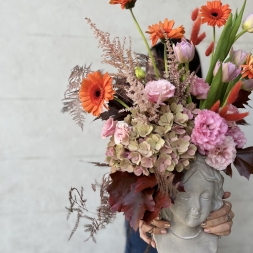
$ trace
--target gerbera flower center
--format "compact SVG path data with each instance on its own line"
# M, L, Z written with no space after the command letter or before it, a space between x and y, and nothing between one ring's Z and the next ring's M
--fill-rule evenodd
M218 13L216 12L214 12L210 14L214 17L218 17Z
M95 95L97 98L100 97L101 93L100 90L96 90L95 93Z

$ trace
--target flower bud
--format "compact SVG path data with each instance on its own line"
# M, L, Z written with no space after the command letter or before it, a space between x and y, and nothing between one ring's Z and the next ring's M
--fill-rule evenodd
M248 55L249 54L242 50L233 50L233 48L231 48L230 55L231 59L230 61L238 67L244 64L246 60Z
M252 13L243 21L242 25L242 29L245 30L250 33L253 33L253 13Z
M179 63L186 63L190 62L194 58L195 52L195 48L193 44L189 43L186 39L182 39L182 41L181 42L176 44L176 46L174 46L174 53L176 58Z
M239 68L234 64L230 62L225 62L227 63L222 63L222 81L223 83L227 83L231 81L237 77L241 72L241 69ZM213 71L213 72L214 77L217 73L220 67L220 61L217 61L216 65Z
M243 90L251 92L253 89L253 79L246 79L242 80L242 87L241 87Z
M141 67L135 67L135 74L137 78L137 79L141 79L145 78L146 73L145 72Z

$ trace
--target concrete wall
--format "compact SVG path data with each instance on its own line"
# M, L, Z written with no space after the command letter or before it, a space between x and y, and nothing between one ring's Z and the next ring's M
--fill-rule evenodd
M94 167L85 162L103 160L106 141L100 141L101 122L92 122L92 118L87 115L84 131L74 124L70 116L61 112L63 94L67 84L70 71L76 64L93 63L93 69L109 69L99 63L101 51L97 49L97 42L85 21L85 17L90 17L101 30L110 32L112 36L131 36L133 40L133 51L147 53L143 43L131 19L129 11L122 11L119 6L108 5L109 0L10 0L6 1L0 0L0 168L0 253L66 253L97 252L123 253L124 243L123 216L119 215L114 224L98 234L96 245L92 242L82 243L86 236L81 225L72 239L68 242L68 237L74 225L74 216L67 221L65 208L68 204L68 191L71 186L84 187L88 202L93 210L98 202L90 187L95 178L99 178L108 170ZM253 205L253 181L248 182L235 171L233 179L226 177L225 189L232 192L233 210L236 214L232 234L221 240L220 253L237 252L247 253L252 252L253 244L251 233L253 225L252 213ZM166 18L175 19L177 25L183 24L189 33L191 25L190 14L195 7L205 4L204 0L187 1L183 0L138 0L134 11L144 31L149 25ZM248 34L238 41L236 48L253 51L253 34ZM208 34L207 39L198 48L202 56L211 40L212 32L209 27L204 26ZM226 0L232 8L240 7L242 1L234 0ZM246 129L249 145L253 145L251 126ZM246 15L253 11L253 2L249 0ZM209 59L201 58L205 74ZM248 120L252 124L252 113Z

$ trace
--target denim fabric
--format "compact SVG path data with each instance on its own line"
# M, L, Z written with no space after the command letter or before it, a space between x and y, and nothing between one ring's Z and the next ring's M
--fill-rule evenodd
M127 221L125 221L126 239L126 244L124 253L158 253L157 250L150 246L140 238L138 229L136 232L132 229Z

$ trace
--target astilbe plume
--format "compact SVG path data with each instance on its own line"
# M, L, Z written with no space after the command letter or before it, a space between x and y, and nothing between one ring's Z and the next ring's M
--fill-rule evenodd
M150 104L144 91L144 87L142 83L136 78L135 73L135 69L137 58L132 56L131 41L129 39L129 45L128 49L125 48L126 42L125 38L122 44L119 39L120 38L116 38L111 41L110 34L101 31L92 23L90 19L87 19L88 24L90 25L94 32L96 38L98 38L99 43L99 47L103 49L102 63L110 64L118 70L118 73L114 74L114 77L126 78L126 93L127 97L133 101L133 107L141 112L139 113L147 112L150 118L156 118L156 111L157 107Z
M175 96L176 97L177 97L179 103L184 104L185 104L187 97L190 96L190 89L187 89L190 85L192 79L195 74L195 72L189 72L191 71L186 72L186 70L183 66L180 70L179 65L176 60L174 52L172 47L170 41L166 41L167 51L167 57L168 71L167 75L165 72L164 77L176 87ZM181 77L183 76L185 77L183 81L182 82Z

